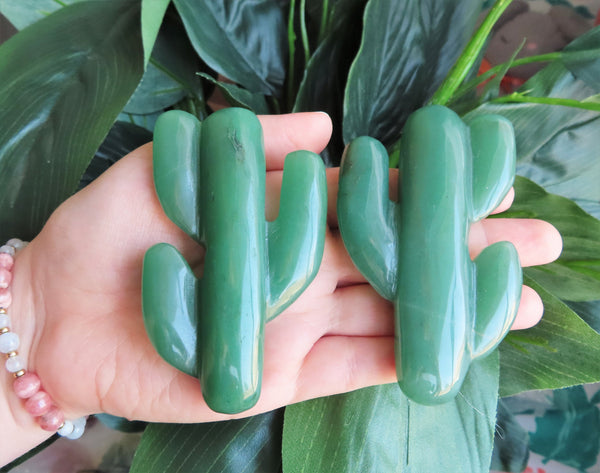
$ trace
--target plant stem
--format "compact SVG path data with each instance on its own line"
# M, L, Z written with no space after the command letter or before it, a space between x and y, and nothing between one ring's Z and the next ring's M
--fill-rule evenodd
M529 103L550 105L559 106L563 106L593 111L600 112L600 103L580 101L572 99L543 97L536 97L528 96L518 93L514 93L509 95L504 96L494 99L489 103Z
M551 62L560 59L562 54L561 52L554 52L541 55L532 56L516 59L510 65L509 69L523 65L540 62ZM481 83L496 75L500 71L507 66L507 63L502 63L495 66L486 71L462 86L466 89L471 90ZM457 94L457 96L463 94L462 87L461 89Z
M567 60L572 57L576 60L584 61L587 60L597 59L598 55L596 51L576 51L568 52L560 51L546 54L532 56L516 59L511 63L509 69L523 65L542 62L551 62L559 60ZM460 87L452 98L452 100L456 100L477 87L479 85L497 74L505 68L509 64L507 62L495 66Z
M306 23L306 0L301 0L300 6L301 12L300 23L302 42L304 51L305 61L305 68L310 58L310 49L307 30Z
M492 28L506 8L508 7L512 0L497 0L480 26L477 30L452 68L442 84L435 93L430 102L432 104L445 105L452 97L471 69L478 57Z
M290 0L290 7L288 19L288 37L289 59L288 73L287 96L288 107L290 110L293 103L294 89L294 82L295 72L294 68L295 52L295 44L296 36L294 30L295 1L296 0Z
M321 21L318 38L319 43L323 41L328 24L329 20L329 0L323 0L322 7Z

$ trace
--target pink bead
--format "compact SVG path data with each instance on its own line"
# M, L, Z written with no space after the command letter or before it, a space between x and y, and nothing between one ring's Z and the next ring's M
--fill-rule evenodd
M40 426L43 430L54 432L58 430L63 424L65 419L63 414L57 407L52 407L47 413L38 418L38 422Z
M8 288L12 280L12 274L8 269L1 267L0 268L0 288Z
M37 392L40 390L41 382L39 378L36 374L27 372L27 373L20 377L16 379L13 384L13 388L15 393L19 398L23 399L27 399L33 396Z
M25 402L25 408L29 414L35 417L41 416L49 412L52 407L52 401L49 395L44 391L40 390L37 392Z
M3 288L5 289L0 289L0 307L5 308L11 307L10 306L12 302L12 297L11 293L9 289Z
M14 257L7 253L0 253L0 268L4 268L10 271L13 267L14 263Z

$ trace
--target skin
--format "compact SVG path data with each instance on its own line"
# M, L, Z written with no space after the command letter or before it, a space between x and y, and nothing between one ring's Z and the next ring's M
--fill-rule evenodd
M201 250L191 239L166 218L155 195L152 178L151 143L127 155L87 188L74 195L57 209L39 235L18 255L12 288L14 303L9 311L15 332L22 338L20 351L29 370L38 373L46 390L69 419L102 411L131 419L159 422L205 422L233 417L211 412L203 401L198 380L179 372L158 357L145 333L141 312L141 264L145 250L157 242L171 243L196 267L202 263ZM256 407L235 417L248 416L307 399L395 381L392 305L377 295L352 264L338 232L335 211L338 169L328 169L328 224L323 261L316 279L295 303L266 326L263 392ZM331 120L322 112L290 115L260 117L264 129L267 166L267 217L273 219L277 212L279 189L285 154L301 148L320 153L331 136ZM470 236L470 251L473 258L487 245L499 240L510 240L518 250L523 266L543 264L558 258L561 248L560 234L549 224L535 220L496 219L474 224ZM11 390L12 378L5 373L0 386L0 423L7 435L0 453L0 465L6 464L50 436L38 427ZM538 322L543 312L541 300L532 289L525 287L514 328L527 328ZM497 211L508 208L513 197L510 193Z

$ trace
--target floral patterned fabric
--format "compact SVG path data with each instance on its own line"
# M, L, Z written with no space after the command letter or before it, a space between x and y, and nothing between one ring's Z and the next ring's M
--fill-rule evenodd
M523 456L526 461L525 473L600 473L599 455L600 451L600 383L551 391L525 393L503 400L503 410L517 424L506 424L503 432L497 432L500 437L504 436L503 442L516 441L502 454L505 464L512 460L514 466L519 463L518 459L510 456Z

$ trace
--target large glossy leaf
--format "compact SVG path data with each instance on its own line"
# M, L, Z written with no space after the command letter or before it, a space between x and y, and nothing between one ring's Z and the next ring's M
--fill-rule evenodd
M283 411L279 410L245 419L199 424L152 424L147 427L135 456L130 472L137 473L279 473L281 463L281 439L283 423Z
M408 115L425 103L437 88L459 55L472 33L482 4L482 0L452 0L441 2L434 0L370 0L365 10L363 35L359 52L350 70L345 93L343 129L344 142L348 142L357 136L368 135L376 138L389 145L398 139L403 125Z
M293 112L312 111L323 111L329 114L335 124L342 123L344 91L340 85L346 83L348 72L359 46L359 37L357 33L362 27L362 12L367 0L338 0L331 14L331 23L328 28L329 32L313 54L307 65L304 76L297 94ZM335 126L332 137L326 149L322 154L325 163L330 166L339 165L344 146L340 127Z
M514 124L518 155L517 173L538 183L550 192L568 197L584 204L586 209L595 207L591 203L600 201L600 162L597 151L600 132L600 114L593 112L574 108L536 104L485 104L469 114L497 113L507 117ZM597 79L600 73L600 28L596 28L573 42L566 48L570 55L564 61L551 64L538 73L521 88L532 96L566 98L581 100L600 93L600 83Z
M580 384L600 381L600 335L584 322L580 317L561 301L530 278L525 278L524 282L538 292L542 298L544 305L544 317L536 326L530 329L510 332L500 346L500 395L507 396L530 390L551 389Z
M259 93L253 93L234 84L216 80L210 75L202 73L200 76L217 87L220 91L227 102L230 106L235 107L245 108L257 114L269 114L270 112L265 96Z
M75 3L88 0L3 0L0 3L0 12L19 30L49 15L53 12L65 6ZM141 0L142 6L141 13L142 39L144 51L144 64L147 64L164 15L170 0Z
M60 0L60 2L53 0L2 0L0 3L0 13L4 15L18 30L22 29L49 15L53 12L67 5L86 0Z
M568 301L564 302L574 311L591 327L597 332L600 333L600 300L595 301L577 302Z
M284 473L365 473L436 472L488 473L492 448L498 385L498 360L495 354L473 364L461 391L455 400L439 406L427 407L408 401L395 384L369 388L342 395L319 399L287 407L285 415L283 445L283 461Z
M0 47L0 74L3 84L0 91L0 179L2 210L0 214L0 238L5 239L14 235L29 239L37 233L51 212L75 190L83 172L141 77L143 68L143 55L140 34L140 2L115 0L82 2L66 7L23 30Z
M113 126L105 139L97 151L81 179L79 187L82 188L86 186L98 177L117 161L133 150L146 143L152 141L152 133L146 129L132 123L117 121Z
M197 102L200 107L204 107L204 96L201 81L197 74L204 66L191 45L181 22L174 11L169 11L162 24L152 51L152 55L144 75L135 92L125 107L124 112L136 115L155 113L173 105L185 97L189 97Z
M563 252L556 262L547 265L526 268L525 273L557 297L573 301L600 300L600 221L586 213L573 202L566 198L548 193L540 186L519 176L515 182L515 200L510 210L500 216L505 217L515 217L538 218L552 223L560 232L563 240Z
M141 24L142 40L144 52L144 64L147 64L149 60L162 22L168 6L171 0L142 0L141 15Z
M174 0L192 43L200 57L214 70L252 92L258 92L268 95L279 96L285 77L285 66L287 58L286 39L286 23L282 3L269 0L227 0L216 2L212 0Z

